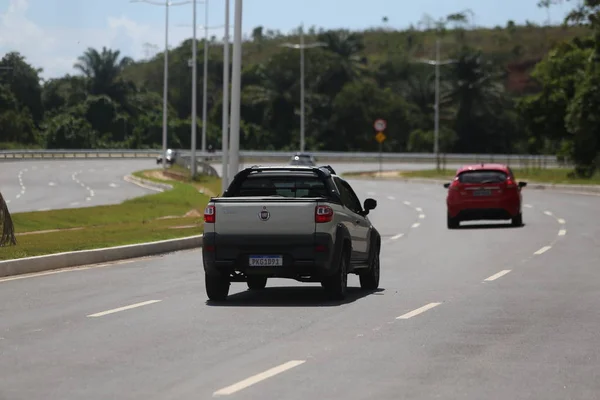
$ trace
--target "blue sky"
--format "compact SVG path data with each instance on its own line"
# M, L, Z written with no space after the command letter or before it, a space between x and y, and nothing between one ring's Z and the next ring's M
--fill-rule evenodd
M123 54L139 59L164 49L164 31L165 7L142 3L132 3L128 0L0 0L0 53L17 50L22 53L33 64L44 69L43 77L50 78L73 72L72 65L76 58L89 46L99 48L103 46L120 49ZM398 29L406 28L411 24L417 25L425 14L437 19L469 8L474 14L474 23L479 26L505 25L509 18L521 24L527 20L543 24L548 18L547 12L536 7L537 0L422 0L418 1L390 0L244 0L243 31L248 35L255 26L261 25L268 29L280 30L285 33L296 28L303 22L306 27L361 29L382 26L382 17L389 17L388 27ZM192 4L185 4L171 7L170 19L169 46L177 46L184 39L191 37ZM223 36L224 12L225 0L209 0L209 26L216 27L210 30L210 35ZM550 20L555 23L560 22L567 11L568 7L554 7L550 13ZM205 4L198 4L198 25L204 25ZM232 24L235 0L230 0Z

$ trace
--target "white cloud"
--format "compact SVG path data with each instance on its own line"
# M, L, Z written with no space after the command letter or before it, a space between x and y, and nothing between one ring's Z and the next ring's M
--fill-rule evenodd
M46 79L76 73L73 66L77 58L89 47L100 49L104 46L121 50L121 54L138 59L147 57L144 44L148 43L159 46L154 51L162 51L164 40L164 32L163 27L153 27L139 23L125 16L107 18L105 26L101 28L71 29L66 28L44 27L28 18L27 13L29 7L28 0L9 0L9 5L7 10L4 14L0 14L0 53L5 53L9 51L17 51L27 58L28 62L37 68L43 68L42 77ZM170 46L177 45L188 35L180 29L172 29L170 33Z

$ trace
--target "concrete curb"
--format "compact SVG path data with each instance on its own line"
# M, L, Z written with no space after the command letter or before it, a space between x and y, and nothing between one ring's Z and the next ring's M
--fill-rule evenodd
M581 194L596 194L600 195L600 185L586 185L564 184L550 184L534 182L528 182L528 186L524 189L545 190ZM409 178L397 176L378 177L376 176L354 176L350 174L345 176L346 179L367 180L395 181L404 183L437 184L443 185L445 183L450 182L450 179L445 180L422 178Z
M97 249L68 252L10 260L0 261L0 277L4 277L53 270L96 264L128 259L168 253L178 251L192 249L201 247L203 242L203 235L196 235L196 236L137 244Z
M149 180L136 177L132 175L127 175L122 178L127 182L134 184L144 188L160 192L173 189L173 186L168 184L160 183Z

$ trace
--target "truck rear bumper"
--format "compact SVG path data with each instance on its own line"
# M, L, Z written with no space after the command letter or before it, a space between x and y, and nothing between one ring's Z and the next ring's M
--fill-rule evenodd
M242 281L245 276L260 276L286 278L308 281L317 281L321 278L335 272L332 261L334 253L334 245L331 235L320 233L305 235L222 235L214 233L205 233L203 240L203 264L205 272L209 274L224 274L233 275L235 281L237 275ZM251 256L262 256L265 255L274 255L282 257L282 266L251 266L249 261Z

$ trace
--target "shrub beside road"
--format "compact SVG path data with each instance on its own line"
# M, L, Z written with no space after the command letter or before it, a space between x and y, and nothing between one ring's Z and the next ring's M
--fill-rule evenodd
M202 230L202 212L211 195L220 189L220 178L200 177L192 183L185 173L173 170L164 175L160 169L136 172L133 176L153 181L172 185L173 189L128 200L120 204L71 209L18 213L12 215L17 239L17 245L3 248L0 254L0 260L5 260L71 251L84 250L178 238L200 234Z

